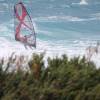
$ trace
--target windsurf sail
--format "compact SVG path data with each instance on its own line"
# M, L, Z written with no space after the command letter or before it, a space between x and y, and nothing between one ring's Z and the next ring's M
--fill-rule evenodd
M27 46L27 45L32 47L36 47L36 35L32 21L32 20L27 10L26 9L26 8L22 2L17 3L14 7L14 19L15 33L15 40L20 42Z

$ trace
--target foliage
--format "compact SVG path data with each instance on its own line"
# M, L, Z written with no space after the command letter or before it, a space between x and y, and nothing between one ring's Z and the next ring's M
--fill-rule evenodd
M35 54L34 53L30 61L28 61L28 63L27 67L29 67L29 71L24 71L23 68L21 65L19 69L19 64L17 63L18 70L14 71L16 70L9 71L9 68L12 67L10 63L15 59L11 57L9 61L7 62L9 63L6 68L3 68L4 64L4 60L2 59L0 63L0 100L100 100L100 69L97 69L94 63L93 62L89 62L84 58L86 57L81 58L79 57L75 57L69 60L67 56L66 55L62 55L60 58L58 57L51 59L52 58L48 58L48 65L49 66L45 67L43 59L44 58L44 54L39 54L41 55ZM21 57L21 58L25 59L22 57ZM15 63L17 62L12 62Z

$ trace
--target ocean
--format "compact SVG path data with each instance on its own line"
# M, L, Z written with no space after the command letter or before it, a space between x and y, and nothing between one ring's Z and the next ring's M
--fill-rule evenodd
M46 52L46 59L48 56L52 57L59 56L62 54L66 54L70 57L77 56L81 56L85 54L86 54L86 48L89 46L95 46L98 41L99 43L100 39L100 0L23 0L23 2L32 18L36 33L37 37L37 48L32 50L30 48L26 49L24 48L23 44L19 43L20 42L15 41L14 34L14 11L13 9L14 5L19 1L17 0L0 0L0 57L6 57L10 56L12 52L16 52L18 54L23 54L30 55L35 52L39 53L44 52ZM100 57L99 53L98 55L94 55L92 59L99 66L100 66L100 62L99 61Z

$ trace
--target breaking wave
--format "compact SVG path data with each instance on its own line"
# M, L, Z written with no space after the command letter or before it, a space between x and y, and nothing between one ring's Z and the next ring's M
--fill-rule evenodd
M88 5L88 2L86 0L82 0L78 3L72 3L72 5Z
M96 16L95 14L89 16L88 18L82 18L75 16L54 16L40 17L35 18L32 20L39 22L49 22L47 21L51 22L55 22L58 21L56 22L65 21L74 22L78 22L89 21L100 20L100 16L99 12Z

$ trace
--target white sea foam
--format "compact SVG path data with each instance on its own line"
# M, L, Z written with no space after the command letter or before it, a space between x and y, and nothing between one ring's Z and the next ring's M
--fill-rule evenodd
M23 54L27 55L31 55L33 53L40 53L46 51L46 55L44 60L46 60L46 59L49 55L50 57L61 56L61 54L65 54L64 53L68 55L70 57L82 55L86 54L85 53L85 48L89 46L92 43L94 46L96 43L96 41L88 40L90 41L86 40L70 40L66 41L68 40L50 41L46 41L38 39L37 40L37 48L32 50L29 48L26 50L23 45L23 44L20 43L12 40L7 39L7 37L3 37L2 34L3 33L0 33L0 57L6 57L10 56L12 52L16 52L16 54L21 55L19 54L25 55ZM0 26L2 30L0 30L0 32L12 32L14 31L11 31L7 26L10 24L8 23L13 24L10 22L5 24L4 24L1 26ZM95 61L98 66L100 66L100 63L98 59L100 58L100 55L96 56L95 58L95 56L91 59ZM12 33L10 34L8 33L7 36L12 35ZM41 30L39 31L44 31L42 30ZM13 36L12 38L14 38Z
M81 0L79 4L82 5L88 5L88 4L86 0Z
M90 14L92 15L90 16L96 20L100 20L100 13L94 13L96 14Z
M64 4L60 6L63 8L70 8L70 5Z
M0 3L0 13L5 13L3 12L7 11L8 7L8 4L6 3Z
M88 2L86 0L82 0L78 3L72 3L72 5L88 5Z
M32 20L39 22L57 22L55 21L59 22L62 21L66 22L64 21L75 22L80 22L89 21L100 20L100 14L98 13L96 14L91 15L87 18L83 18L75 16L63 16L65 15L59 16L54 16L40 17L35 18Z
M33 19L36 21L52 21L50 22L63 20L66 21L84 21L84 19L78 17L72 16L49 16L47 17L38 17Z
M45 41L39 40L38 38L37 43L38 43L37 45L37 49L34 49L32 50L29 48L26 50L23 45L24 44L22 44L15 42L11 42L7 40L4 38L1 39L0 37L0 44L3 44L1 45L0 46L0 57L6 57L10 56L12 52L16 52L17 55L30 55L30 57L32 53L39 53L46 52L46 55L44 59L45 61L47 57L50 56L50 57L61 56L61 54L65 54L64 53L68 55L70 57L77 56L81 55L81 56L85 54L85 49L91 42L90 40L90 43L86 42L88 43L84 43L84 41L79 41L77 40L73 41L71 45L73 46L70 46L64 45L61 43L56 44L58 43L52 43ZM91 59L99 66L100 66L100 63L98 59L100 58L100 55L93 55L95 56Z

